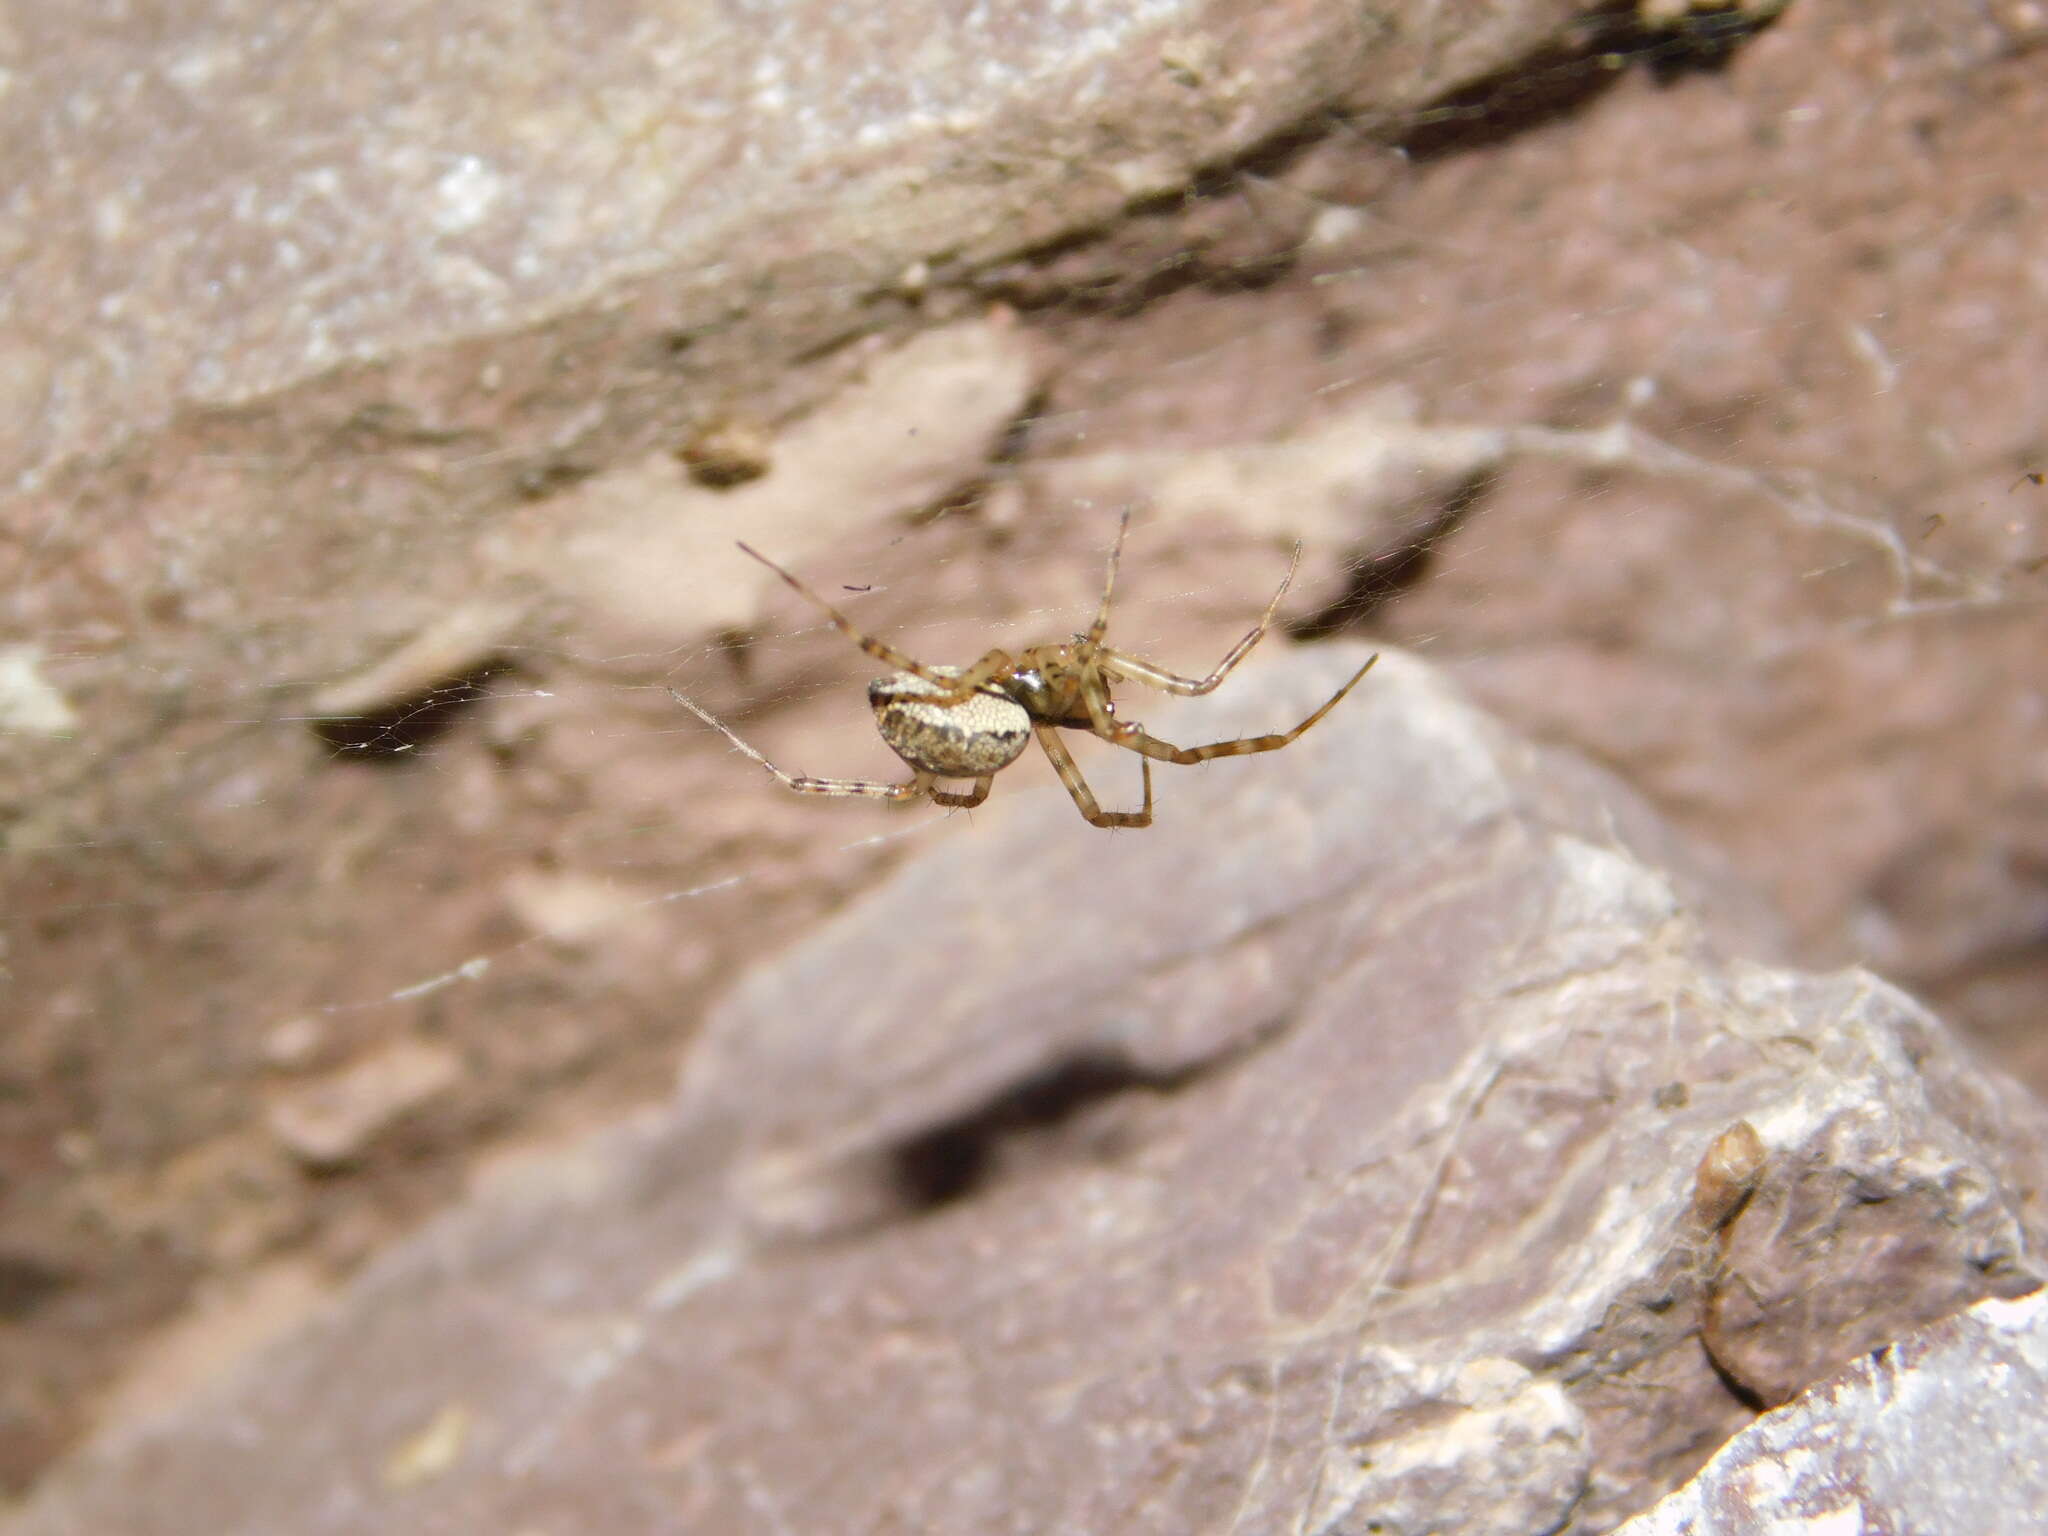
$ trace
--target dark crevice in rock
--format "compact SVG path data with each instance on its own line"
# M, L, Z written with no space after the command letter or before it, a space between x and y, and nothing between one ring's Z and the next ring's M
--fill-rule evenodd
M1778 13L1730 0L1723 4L1692 11L1658 30L1637 24L1624 31L1624 52L1648 64L1661 85L1691 74L1722 70L1745 42L1775 23Z
M1350 629L1370 617L1400 593L1418 584L1430 573L1439 546L1460 528L1473 509L1490 494L1498 478L1494 469L1482 469L1459 481L1421 521L1419 530L1393 546L1374 551L1360 551L1349 561L1350 579L1344 591L1322 609L1288 626L1288 632L1297 639L1321 639Z
M1246 196L1247 186L1282 181L1335 133L1357 132L1345 119L1321 108L1227 160L1195 169L1185 184L1135 199L1109 220L1077 228L1008 255L967 280L975 293L1027 312L1055 309L1076 316L1128 317L1190 288L1228 294L1254 292L1270 287L1294 270L1302 230L1287 217L1273 217Z
M1006 1146L1038 1133L1058 1130L1098 1104L1132 1093L1171 1094L1236 1061L1273 1035L1271 1028L1255 1032L1232 1049L1173 1069L1145 1068L1114 1048L1085 1048L1075 1052L1000 1090L975 1108L896 1143L887 1153L889 1180L901 1211L920 1215L965 1200L985 1188L1000 1170Z
M991 478L1022 463L1031 444L1032 433L1046 412L1050 402L1050 392L1042 382L1032 389L1023 407L1011 421L989 454Z
M1076 228L1003 258L966 281L979 295L1028 312L1056 309L1076 315L1130 316L1190 288L1220 293L1257 292L1285 278L1297 263L1301 229L1234 208L1250 185L1284 182L1336 133L1375 143L1417 162L1503 142L1580 111L1640 63L1661 82L1724 65L1746 39L1774 20L1734 4L1702 9L1661 25L1642 21L1635 0L1619 0L1589 15L1518 62L1417 110L1382 120L1320 108L1224 161L1196 168L1184 185L1136 199L1109 221Z
M1646 66L1661 84L1693 73L1722 69L1748 38L1767 27L1776 17L1734 3L1695 10L1664 24L1644 20L1636 0L1619 0L1610 7L1591 13L1527 57L1453 93L1409 117L1391 137L1396 144L1419 162L1499 144L1580 112L1622 78L1630 64Z
M31 1315L73 1283L75 1276L65 1268L31 1255L0 1253L0 1320L18 1320Z
M1735 1374L1708 1343L1703 1332L1701 1336L1701 1350L1715 1377L1735 1400L1751 1412L1760 1414L1778 1406Z
M463 716L491 693L490 684L510 670L509 664L495 659L462 676L448 680L382 708L360 714L318 718L310 723L315 734L333 750L337 761L367 763L382 767L401 766L443 737Z
M1418 164L1495 146L1582 111L1620 80L1623 72L1606 64L1619 50L1586 48L1582 42L1559 41L1517 64L1459 90L1412 115L1394 134L1395 143Z
M987 454L987 470L956 486L924 508L909 515L906 520L913 526L924 526L952 516L973 514L981 509L994 486L1014 475L1017 466L1025 462L1034 429L1043 418L1049 402L1049 392L1041 386L1031 391L1022 408L1009 422ZM998 547L1011 541L1011 530L989 529Z

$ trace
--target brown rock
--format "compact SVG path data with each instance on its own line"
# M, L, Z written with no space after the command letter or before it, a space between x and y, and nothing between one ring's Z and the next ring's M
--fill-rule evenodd
M399 1040L342 1069L279 1094L269 1106L267 1117L271 1132L285 1149L308 1166L330 1170L355 1160L379 1137L407 1117L449 1094L463 1075L459 1057L445 1046L419 1040Z
M1993 1532L2038 1528L2048 1501L2048 1411L2048 1291L2015 1300L1988 1300L1892 1343L1753 1424L1725 1445L1695 1479L1619 1530L1616 1536L1744 1536L1760 1530L1828 1529L1915 1532Z
M1458 17L1453 49L1339 2L1005 9L993 25L952 7L729 14L682 2L553 14L466 1L361 27L343 10L287 22L250 0L96 13L17 7L0 16L0 785L8 1030L0 1033L0 1250L56 1226L81 1254L78 1331L39 1321L0 1337L0 1376L34 1384L0 1407L0 1489L15 1490L91 1412L94 1393L226 1251L197 1212L234 1204L234 1189L157 1191L165 1169L203 1169L228 1182L262 1122L268 1034L281 1020L320 1020L323 1060L358 1057L405 1028L429 1029L463 1050L462 1125L531 1134L537 1119L602 1118L665 1078L718 976L834 903L887 853L816 852L787 808L734 812L682 779L675 713L650 677L740 699L744 639L765 617L729 546L743 536L796 563L840 539L886 548L913 515L982 484L1043 379L1043 339L1003 313L979 275L1105 222L1335 105L1406 112L1535 48L1592 0L1517 0ZM573 888L631 865L670 905L701 889L682 939L521 944L520 871ZM764 423L773 472L721 493L687 482L676 447L712 444L726 480L765 461L718 423ZM392 1171L376 1199L413 1213L478 1150L474 1135L430 1165ZM297 1186L287 1229L354 1220L354 1194L333 1178ZM1224 229L1227 245L1271 253L1292 239L1293 217L1268 229ZM460 760L367 783L350 766L424 763L451 746ZM90 1141L103 1155L90 1178L62 1150ZM959 367L933 355L966 335Z
M1160 822L1145 835L1101 836L1057 789L1017 790L731 994L669 1112L528 1173L391 1254L315 1327L159 1421L118 1431L49 1484L6 1536L85 1530L339 1533L490 1529L1302 1532L1603 1530L1649 1503L1753 1415L1744 1398L1793 1391L1871 1346L1873 1326L1903 1331L1977 1298L2035 1284L2044 1113L1971 1063L1922 1009L1868 975L1810 976L1759 961L1774 941L1738 888L1682 853L1613 780L1508 736L1415 660L1390 654L1348 704L1286 752L1162 772ZM1234 690L1145 713L1173 739L1205 739L1292 718L1357 664L1352 648L1246 665ZM1113 796L1122 762L1095 767Z
M671 680L821 771L880 756L857 697L868 662L729 552L748 536L938 660L1086 622L1110 508L1141 502L1129 638L1189 658L1241 631L1293 536L1309 540L1290 621L1318 634L1369 621L1448 664L1506 720L1610 764L1771 889L1812 964L1868 962L2048 1078L2048 798L2043 797L2043 331L2026 303L2048 228L2039 175L2041 4L1804 0L1732 53L1775 3L1510 4L1340 5L1016 10L974 41L832 13L793 33L656 5L588 14L569 35L504 6L443 8L386 32L279 28L243 0L79 22L66 7L0 16L0 370L1 814L7 845L0 1080L0 1255L23 1259L20 1311L0 1337L0 1486L19 1487L93 1411L93 1393L197 1284L278 1251L358 1253L457 1185L488 1130L517 1142L645 1102L725 979L840 906L894 856L980 829L775 798L667 704ZM1728 1163L1698 1177L1688 1220L1717 1266L1703 1327L1733 1389L1762 1404L1826 1364L1812 1345L1901 1325L1886 1268L1942 1193L1843 1130L1846 1162L1880 1197L1849 1209L1827 1157L1775 1189ZM320 1071L412 1030L461 1050L458 1138L336 1178L301 1179L262 1123L272 1070ZM774 1148L749 1185L758 1222L856 1222L879 1198L830 1158L808 1175ZM724 419L768 424L773 472L723 493L688 484L671 455ZM1026 1093L994 1160L1025 1163L1046 1138ZM1062 905L995 918L1042 925L1026 949L1069 954ZM705 155L701 112L744 131L753 160ZM1544 1404L1445 1373L1446 1402ZM1842 1263L1842 1296L1796 1300L1809 1263ZM960 1177L939 1134L918 1146L927 1189ZM340 742L305 721L335 703L371 727ZM902 341L967 342L963 374ZM1940 1245L1905 1295L1944 1286ZM310 1054L272 1031L317 1020Z

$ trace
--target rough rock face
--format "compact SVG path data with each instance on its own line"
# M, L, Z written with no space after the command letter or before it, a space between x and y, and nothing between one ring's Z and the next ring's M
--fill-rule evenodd
M193 3L8 8L0 22L0 725L0 1491L22 1488L91 1420L102 1385L165 1399L163 1357L213 1359L455 1197L475 1160L646 1104L729 980L954 824L774 796L669 702L673 682L805 769L863 771L880 752L858 700L869 662L730 549L744 536L940 661L1084 622L1115 507L1143 504L1128 634L1163 657L1203 657L1248 622L1288 541L1307 546L1285 622L1320 635L1358 625L1429 653L1504 720L1605 763L1770 891L1811 968L1854 959L1909 986L2048 1085L2048 715L2031 680L2048 645L2039 252L2048 247L2042 4L1911 0L1425 0L879 7L462 0L415 8ZM1767 1404L1816 1366L1792 1306L1801 1275L1726 1222L1746 1283L1713 1290L1707 1332L1743 1396ZM763 1219L832 1229L878 1197L768 1145L753 1185ZM1045 964L1017 993L1053 993L1075 952L1063 897L994 917ZM1702 1213L1735 1200L1752 1145L1731 1125L1703 1180ZM1166 883L1142 898L1159 924L1204 931ZM928 1189L959 1182L942 1135L915 1162ZM1795 1225L1838 1196L1825 1177L1784 1194ZM1054 853L1071 830L983 872L998 886ZM1210 863L1257 862L1260 849L1210 837Z
M2039 1528L2048 1500L2048 1463L2041 1454L2048 1423L2048 1291L2014 1301L1987 1300L1875 1353L1734 1437L1693 1481L1623 1528L1618 1536L1742 1536L1760 1530L1842 1530L1922 1532L1984 1532Z
M38 552L27 612L40 628L116 626L124 667L66 657L61 684L84 699L78 729L97 746L137 665L270 683L360 661L395 629L420 628L475 569L476 541L505 509L613 466L714 436L735 408L779 414L817 396L836 370L798 367L877 331L908 335L960 301L925 302L960 273L1075 235L1340 102L1406 113L1537 48L1592 0L1490 0L1449 18L1318 2L1277 8L1226 0L1009 6L991 13L915 4L864 14L829 5L759 14L678 0L566 19L543 7L467 3L377 17L372 41L347 5L292 19L251 0L212 0L157 25L30 10L0 23L0 407L0 524ZM34 787L66 779L33 739L0 758ZM349 507L352 538L324 541L297 528L304 507ZM135 624L95 584L121 587L159 622Z
M1464 5L1165 3L737 7L682 0L568 8L532 0L283 9L255 0L3 9L0 21L0 815L9 1029L0 1057L0 1490L28 1481L86 1418L94 1391L191 1292L291 1249L342 1270L450 1192L466 1155L581 1096L585 1119L616 1109L691 1033L714 971L741 963L751 933L793 930L855 878L820 867L758 882L685 943L646 920L648 896L709 883L707 838L651 850L648 823L686 798L660 709L625 731L586 712L636 714L649 673L675 670L760 617L758 595L729 565L736 529L787 559L943 503L980 479L1036 389L1020 329L952 366L917 343L991 311L980 273L1094 228L1326 110L1408 115L1543 46L1596 0L1496 0ZM364 1160L412 1164L374 1193L362 1175L305 1180L302 1140L273 1144L269 1078L337 1074L424 1042L458 1047L466 1075ZM465 769L374 781L335 765L424 750L516 672L521 705ZM413 992L413 984L522 947L481 985ZM1305 203L1257 230L1253 250L1285 249L1314 215ZM857 378L869 412L806 413ZM288 1068L271 1032L305 1042Z
M1954 1308L2035 1284L2045 1124L2034 1102L1980 1071L1921 1008L1867 974L1805 975L1767 962L1774 940L1738 891L1676 850L1625 789L1578 762L1515 740L1413 659L1390 654L1348 704L1286 752L1161 772L1160 823L1138 835L1095 833L1057 789L999 794L972 824L739 985L720 1010L671 1107L483 1195L382 1260L317 1324L159 1421L118 1431L51 1480L5 1532L807 1531L1604 1531L1680 1481L1761 1405ZM1359 661L1354 648L1248 663L1233 691L1142 712L1148 728L1192 742L1298 719ZM1114 805L1129 764L1089 761L1098 792Z

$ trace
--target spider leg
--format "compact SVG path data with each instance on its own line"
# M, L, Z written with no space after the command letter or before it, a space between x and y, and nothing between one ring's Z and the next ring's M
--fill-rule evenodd
M1084 818L1092 825L1103 828L1125 827L1140 828L1151 826L1153 807L1152 785L1149 760L1142 761L1143 789L1143 806L1136 812L1104 812L1057 733L1057 727L1038 722L1034 727L1036 738Z
M1115 744L1152 758L1184 765L1194 764L1218 757L1266 752L1280 749L1292 743L1331 711L1362 679L1379 658L1376 652L1348 681L1310 715L1286 732L1228 740L1195 747L1179 747L1153 736L1134 724L1113 722L1111 732L1106 734L1098 727L1096 733Z
M871 797L900 802L928 793L942 804L976 803L987 794L988 779L978 780L975 800L964 796L948 797L933 788L933 774L919 770L908 783L892 784L876 781L825 778L791 774L778 767L721 721L697 704L671 688L669 692L673 699L722 733L736 748L759 764L790 790L806 794Z
M1179 695L1202 695L1213 691L1266 633L1297 571L1302 546L1297 542L1287 571L1258 624L1240 640L1209 675L1199 680L1182 677L1141 658L1107 648L1100 652L1106 664L1120 676Z
M1082 642L1084 647L1099 648L1107 627L1113 589L1120 562L1120 556L1132 511L1127 507L1121 512L1118 530L1109 555L1103 591L1097 614Z
M739 542L739 549L770 569L802 597L826 614L836 627L864 651L900 671L905 671L936 684L949 684L953 680L882 641L863 633L841 612L788 571L745 543Z
M936 680L946 686L946 692L921 701L943 708L963 703L987 682L1013 671L1016 663L1006 651L996 648L987 652L971 666L961 671L957 677L940 676Z
M935 803L947 807L972 808L981 804L989 795L994 775L985 775L976 778L974 790L965 793L943 791L933 786L928 792Z
M770 569L801 596L825 613L837 628L864 651L897 670L907 672L947 690L929 701L942 708L965 702L982 685L1015 665L1001 649L993 649L956 677L944 670L919 662L885 642L863 633L841 612L789 572L742 541L738 548Z

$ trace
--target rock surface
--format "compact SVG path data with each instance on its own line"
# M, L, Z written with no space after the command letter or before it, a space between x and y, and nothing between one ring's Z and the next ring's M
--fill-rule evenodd
M1620 1529L1616 1536L1744 1536L1761 1530L1927 1532L1989 1532L2039 1528L2048 1497L2048 1292L2038 1291L2019 1300L1987 1300L1878 1351L1735 1436L1693 1481Z
M2046 1123L2031 1099L1984 1073L1910 1000L1865 974L1807 975L1764 962L1775 940L1736 886L1685 856L1616 782L1505 733L1420 662L1390 654L1348 704L1284 753L1163 771L1157 826L1104 837L1056 790L1016 791L738 987L717 1014L671 1107L490 1191L377 1263L326 1318L155 1422L118 1431L50 1480L5 1536L98 1532L805 1531L1501 1532L1606 1530L1680 1481L1753 1410L1934 1317L2036 1283ZM1353 647L1248 663L1234 692L1144 711L1151 729L1196 740L1297 719L1358 663ZM1089 761L1111 804L1130 764Z
M998 337L978 274L1090 231L1328 110L1407 115L1540 47L1592 0L1379 7L1187 3L740 7L681 0L573 9L525 0L285 12L256 0L0 9L0 830L6 849L0 935L16 1028L0 1039L0 1277L0 1452L0 1491L24 1486L89 1416L96 1392L192 1294L310 1242L338 1272L449 1194L485 1141L608 1116L665 1074L721 970L829 905L879 859L752 847L747 888L684 940L647 919L665 895L731 884L723 847L649 838L695 795L676 778L660 709L620 731L650 680L730 655L763 606L729 548L742 535L793 561L845 535L878 539L984 480L1043 377L1020 326ZM338 1063L426 1033L462 1049L470 1068L433 1136L390 1139L351 1177L307 1179L263 1128L269 1031L318 1015ZM419 761L504 695L515 701L464 768L366 784L346 764ZM621 920L571 941L526 898L553 878L608 892ZM958 321L990 340L963 375L917 348ZM1255 242L1284 248L1306 223L1299 208Z
M1313 635L1357 626L1430 653L1503 720L1608 764L1770 892L1810 966L1868 963L2048 1085L2048 713L2032 680L2048 647L2048 511L2039 402L2048 338L2029 302L2048 235L2044 8L2031 0L1410 4L1346 5L1010 6L992 30L945 4L943 25L656 3L559 13L523 2L291 18L247 0L0 13L0 787L0 987L0 1490L19 1490L86 1424L115 1372L132 1402L183 1376L144 1346L169 1325L173 1362L223 1357L459 1193L469 1169L647 1103L729 979L958 824L775 796L669 702L673 683L807 770L888 771L858 699L870 663L730 547L744 536L934 660L1069 633L1091 610L1114 508L1140 503L1118 632L1163 657L1208 660L1255 615L1291 539L1307 544L1285 623ZM366 1125L344 1170L295 1153L274 1112L415 1040L453 1051L463 1071L427 1105ZM1747 1399L1770 1403L1811 1368L1798 1328L1752 1326L1799 1281L1762 1256L1710 1314ZM756 157L703 158L702 111L745 126Z

